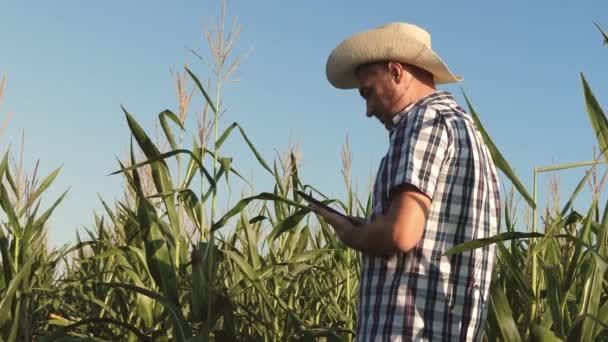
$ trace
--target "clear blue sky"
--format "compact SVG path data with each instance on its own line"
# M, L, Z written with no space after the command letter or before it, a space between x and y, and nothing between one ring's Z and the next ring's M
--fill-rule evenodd
M470 96L488 131L530 190L534 165L591 160L595 139L584 108L579 73L584 72L604 108L608 108L608 53L593 22L608 28L608 1L557 2L553 1L337 1L254 1L234 0L228 2L228 24L235 15L244 27L236 52L254 49L237 73L240 83L227 85L224 98L228 111L224 124L238 120L266 158L272 160L276 150L284 151L291 135L301 138L304 179L329 193L342 193L340 149L348 133L354 156L354 176L364 186L386 148L387 136L382 126L364 116L364 104L355 92L334 90L326 81L324 71L327 56L335 45L350 34L392 21L408 21L422 26L432 33L433 46L453 70L465 78L463 83L439 87L453 92L462 101L462 89ZM43 176L62 164L64 168L46 198L52 199L71 186L70 193L52 219L50 242L56 244L73 240L76 229L92 226L94 209L100 210L98 194L111 203L121 192L120 177L106 175L118 168L114 156L124 156L130 135L119 105L123 105L152 133L157 114L167 107L177 112L177 100L170 70L181 70L187 62L202 79L211 76L209 69L185 49L186 45L207 55L201 29L219 15L219 0L209 1L130 1L126 2L42 1L32 4L5 3L0 11L0 72L8 75L6 98L0 109L0 119L8 111L14 113L0 144L2 154L11 143L15 153L22 131L26 134L25 157L30 166L39 157ZM269 178L256 166L245 145L235 138L224 152L235 157L236 167L256 177L257 191L268 191ZM584 171L561 172L564 196L568 195ZM198 93L192 101L190 118L203 102ZM548 177L540 177L539 189L545 189ZM193 120L188 122L189 135L197 130Z

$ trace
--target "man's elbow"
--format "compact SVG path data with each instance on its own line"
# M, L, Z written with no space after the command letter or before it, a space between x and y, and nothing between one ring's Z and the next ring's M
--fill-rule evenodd
M407 253L416 247L421 239L422 235L422 227L410 227L414 229L403 229L404 227L397 226L393 228L392 240L395 252Z

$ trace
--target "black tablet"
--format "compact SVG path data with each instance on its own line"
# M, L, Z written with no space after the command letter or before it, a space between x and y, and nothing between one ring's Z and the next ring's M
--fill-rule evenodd
M296 189L296 193L302 197L307 201L325 209L326 210L341 216L349 220L353 225L358 226L362 224L359 221L355 220L348 216L343 213L341 213L329 206L323 203L309 195L301 191L297 190Z

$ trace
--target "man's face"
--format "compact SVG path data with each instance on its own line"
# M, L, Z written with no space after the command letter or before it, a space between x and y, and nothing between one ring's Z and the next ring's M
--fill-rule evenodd
M366 114L368 118L374 116L388 128L392 125L392 118L395 114L393 107L397 97L398 89L397 85L392 78L387 65L384 63L379 63L361 67L357 72L357 76L359 83L359 89L360 95L366 100Z

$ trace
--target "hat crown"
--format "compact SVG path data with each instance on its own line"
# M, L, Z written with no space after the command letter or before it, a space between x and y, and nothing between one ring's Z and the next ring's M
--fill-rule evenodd
M429 48L431 48L431 37L430 33L418 26L412 24L400 22L396 22L383 25L376 29L382 31L387 31L395 33L399 33L400 36L408 36L418 41L423 44Z
M326 74L329 82L337 88L346 89L358 88L359 84L356 74L357 67L368 63L382 61L396 61L413 65L428 71L432 74L436 84L440 84L461 81L462 77L455 75L441 59L431 48L431 37L430 33L418 26L403 22L391 22L366 31L354 34L340 43L331 53L326 64Z

